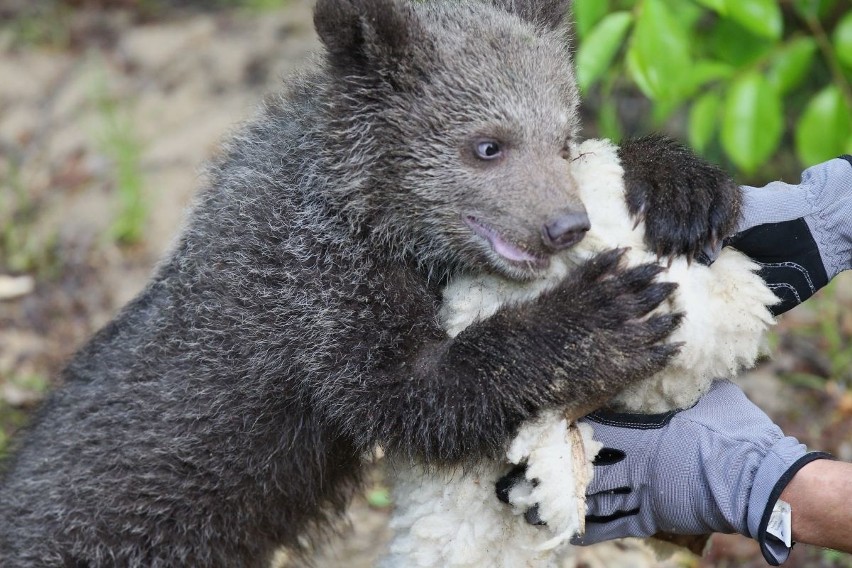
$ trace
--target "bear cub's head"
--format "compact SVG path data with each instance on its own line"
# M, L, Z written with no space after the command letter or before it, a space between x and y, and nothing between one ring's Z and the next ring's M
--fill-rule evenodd
M362 182L352 200L358 200L361 218L394 249L411 255L432 269L494 271L515 279L530 279L548 267L552 255L580 241L590 225L570 172L578 128L578 94L567 37L569 0L429 0L407 3L402 0L319 0L315 12L315 25L326 50L326 70L330 75L330 120L345 152L340 163Z

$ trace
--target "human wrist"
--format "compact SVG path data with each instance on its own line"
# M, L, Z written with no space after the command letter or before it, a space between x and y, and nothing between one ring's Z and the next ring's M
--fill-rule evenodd
M748 500L747 519L748 536L755 539L760 545L761 551L765 559L770 565L777 566L784 562L789 555L789 548L782 542L767 531L775 505L788 485L800 470L816 460L831 458L829 454L818 452L808 452L805 446L792 437L782 437L773 444L760 464L755 474Z
M816 460L805 465L793 476L782 492L780 498L791 505L793 512L792 536L795 541L814 542L814 528L816 524L810 503L824 490L825 466L832 462L828 460Z
M852 543L848 537L852 528L852 511L846 504L848 497L852 492L852 464L832 459L813 462L802 468L793 478L784 490L781 497L790 504L792 511L792 531L794 540L804 543L852 553Z

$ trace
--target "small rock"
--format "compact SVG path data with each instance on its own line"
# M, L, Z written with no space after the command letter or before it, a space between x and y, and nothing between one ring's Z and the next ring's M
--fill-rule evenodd
M0 275L0 301L15 299L30 294L34 289L35 284L33 278L29 276L16 276Z
M846 416L852 416L852 392L844 392L840 397L838 404L838 411L842 414Z
M38 392L18 387L12 384L3 384L0 393L2 393L2 398L10 407L19 408L30 407L42 400L43 394Z

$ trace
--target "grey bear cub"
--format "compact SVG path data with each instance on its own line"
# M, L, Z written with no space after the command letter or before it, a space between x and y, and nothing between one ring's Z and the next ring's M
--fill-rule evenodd
M47 399L5 465L0 490L0 565L9 567L202 566L235 568L267 566L276 547L288 546L296 556L343 510L361 482L363 456L379 444L388 451L439 467L500 455L518 425L543 408L568 407L577 415L606 402L616 391L661 369L677 347L662 343L679 322L676 316L643 317L671 294L671 285L654 282L658 267L622 268L617 251L601 254L536 303L506 309L449 340L436 321L441 289L455 273L491 271L516 279L533 279L556 253L581 239L588 223L571 179L571 146L578 133L578 97L566 33L567 0L427 0L318 0L314 20L326 52L317 68L292 80L231 140L215 163L176 245L143 291L77 353L62 375L64 385ZM738 216L739 191L724 175L664 138L648 138L622 147L631 211L647 220L649 242L662 254L694 252L732 228Z

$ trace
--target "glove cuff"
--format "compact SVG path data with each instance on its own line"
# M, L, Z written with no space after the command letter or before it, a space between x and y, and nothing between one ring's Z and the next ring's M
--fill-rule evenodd
M774 507L784 489L800 469L809 463L819 459L833 459L832 455L822 452L806 453L806 448L793 437L785 437L776 442L768 453L756 472L749 499L748 510L748 529L751 537L758 541L765 560L772 566L778 566L788 558L790 551L783 542L768 534L767 529Z

